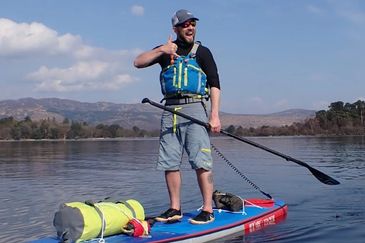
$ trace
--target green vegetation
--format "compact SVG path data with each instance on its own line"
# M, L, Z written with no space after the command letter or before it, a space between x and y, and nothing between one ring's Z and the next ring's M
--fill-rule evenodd
M352 104L339 101L331 103L327 111L323 110L316 112L315 117L307 120L303 123L294 123L289 126L275 127L263 126L256 128L246 128L230 126L225 130L228 132L240 136L283 136L306 135L365 135L365 102L360 100Z
M17 121L11 117L0 119L0 140L7 140L14 139L12 140L31 139L72 139L95 138L106 138L129 137L145 137L158 136L159 131L146 131L135 126L131 129L125 129L117 124L109 125L100 124L96 126L91 126L84 122L79 122L69 121L67 118L61 123L56 122L55 119L50 119L38 121L32 121L30 117L26 117L23 121Z
M301 123L293 123L292 125L279 127L262 126L257 128L244 128L240 126L236 127L232 125L225 130L228 132L240 136L283 136L306 135L365 135L365 102L360 100L352 104L339 101L331 103L327 111L323 110L316 112L316 116ZM32 121L30 117L26 117L21 121L17 121L11 117L0 119L0 140L41 139L71 139L94 138L108 138L131 137L146 137L159 136L159 131L147 131L135 126L131 129L127 129L115 124L109 125L99 124L93 127L85 122L70 121L66 117L61 124L54 119L50 119L38 121Z

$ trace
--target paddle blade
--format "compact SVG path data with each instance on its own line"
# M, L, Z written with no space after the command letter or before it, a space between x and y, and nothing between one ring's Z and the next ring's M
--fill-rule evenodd
M309 166L307 167L314 176L321 182L328 185L337 185L341 183L339 182L333 178L314 168Z

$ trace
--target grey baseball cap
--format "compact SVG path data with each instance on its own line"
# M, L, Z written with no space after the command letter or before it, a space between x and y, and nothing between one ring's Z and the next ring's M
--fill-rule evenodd
M190 11L183 9L179 9L181 10L176 11L172 17L172 26L175 27L180 24L184 23L186 21L191 19L198 20L200 20L194 16Z

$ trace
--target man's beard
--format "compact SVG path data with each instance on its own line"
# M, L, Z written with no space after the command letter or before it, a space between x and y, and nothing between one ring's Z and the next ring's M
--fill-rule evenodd
M186 36L184 35L180 35L179 38L180 40L188 44L190 44L194 43L195 39L195 34L191 37L193 38L186 38Z

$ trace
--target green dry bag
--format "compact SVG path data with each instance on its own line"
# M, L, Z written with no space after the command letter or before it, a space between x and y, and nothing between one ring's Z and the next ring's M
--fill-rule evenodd
M135 218L142 221L145 217L143 206L137 200L130 199L130 200L118 202L112 202L104 201L96 203L86 202L74 202L61 204L59 209L55 214L53 223L56 229L58 237L62 242L71 243L75 242L77 243L82 241L104 236L114 235L122 233L122 229L131 219Z

